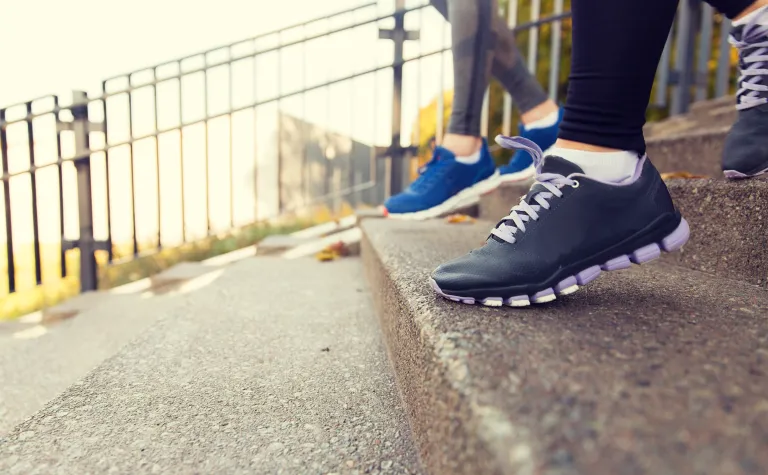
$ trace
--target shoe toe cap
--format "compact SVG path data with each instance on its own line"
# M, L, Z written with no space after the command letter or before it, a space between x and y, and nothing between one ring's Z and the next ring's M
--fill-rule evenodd
M764 106L742 112L740 117L730 131L724 145L722 167L723 171L732 170L748 175L759 173L768 167L768 120L768 107Z
M471 253L444 263L436 268L431 275L436 284L444 291L451 291L474 290L491 286L498 282L498 276L484 265Z
M407 213L417 211L419 210L419 204L418 197L411 193L404 192L396 195L392 196L385 201L384 206L389 213Z

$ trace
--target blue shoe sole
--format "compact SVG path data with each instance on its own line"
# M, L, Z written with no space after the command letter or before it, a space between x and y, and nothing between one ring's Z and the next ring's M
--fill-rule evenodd
M438 217L459 209L473 205L479 202L480 196L496 189L499 185L499 173L497 169L491 176L481 181L470 187L466 188L443 202L431 208L415 212L405 213L398 213L388 212L388 217L392 219L409 220L424 220Z

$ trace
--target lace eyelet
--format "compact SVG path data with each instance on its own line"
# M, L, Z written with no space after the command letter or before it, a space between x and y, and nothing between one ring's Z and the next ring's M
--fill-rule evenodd
M573 182L570 186L575 189L579 187L580 186L580 182L576 180L573 180Z

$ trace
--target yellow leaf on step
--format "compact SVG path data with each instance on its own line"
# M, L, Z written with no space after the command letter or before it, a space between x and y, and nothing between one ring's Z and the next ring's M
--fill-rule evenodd
M661 178L666 181L672 179L693 179L710 178L703 175L695 175L688 172L682 171L675 172L661 173Z
M335 252L328 249L324 249L316 254L315 258L321 262L326 262L334 260L340 256Z
M464 214L453 214L445 218L447 223L452 224L471 224L476 222L475 218Z

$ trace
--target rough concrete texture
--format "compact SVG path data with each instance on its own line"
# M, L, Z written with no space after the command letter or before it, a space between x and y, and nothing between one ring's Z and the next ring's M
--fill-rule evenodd
M258 254L259 256L275 254L312 241L316 239L312 237L297 237L290 235L271 235L263 239L258 245Z
M437 297L427 285L427 275L438 263L467 251L481 243L491 223L465 227L438 222L410 223L370 221L364 223L363 259L373 287L383 329L425 468L434 474L654 474L762 474L768 472L768 293L756 287L657 262L604 276L578 292L549 304L519 309L461 305Z
M711 177L722 177L721 162L724 141L730 127L729 125L682 133L675 135L647 140L647 153L654 165L662 172L671 172L684 171L689 173Z
M331 221L304 229L290 234L290 236L298 238L317 238L348 229L355 226L358 220L354 214L340 219Z
M268 236L258 244L258 255L270 255L285 251L299 246L317 242L327 236L342 232L354 227L358 220L357 216L351 215L338 220L331 221L304 229L287 235L274 235Z
M267 257L246 260L226 268L218 280L192 294L182 307L175 308L140 337L15 429L0 445L0 474L126 473L177 473L350 474L361 473L402 474L419 472L417 457L381 340L358 259L347 259L325 264L307 259L287 261Z
M644 131L647 141L647 152L658 169L663 172L686 171L690 173L716 178L722 176L720 165L723 151L723 142L727 133L737 116L734 96L728 96L716 99L693 104L689 113L646 125Z
M181 262L165 270L150 277L152 287L158 289L163 287L176 285L202 276L211 272L211 267L199 262Z
M32 415L74 383L80 380L106 359L112 356L161 317L183 302L187 295L185 289L212 282L220 271L208 268L210 274L189 282L186 286L176 286L174 292L167 288L165 294L160 295L149 292L123 295L103 294L97 299L87 299L93 306L64 321L56 322L24 318L17 322L3 322L0 327L0 436L7 433L16 425Z
M648 123L644 128L644 133L647 139L654 139L679 134L685 132L694 131L698 129L730 125L736 120L738 113L735 107L735 97L730 97L694 103L689 113L670 117L664 120Z
M676 205L691 226L691 237L681 253L671 254L670 258L680 265L731 278L742 280L764 287L768 286L768 217L765 212L768 205L768 180L753 179L735 182L727 182L723 180L669 180L668 185Z
M94 292L90 292L78 295L70 299L41 311L41 322L52 322L62 320L73 317L78 314L92 308L98 307L104 304L106 299L111 298L107 292L99 291Z
M280 257L287 259L305 258L316 254L329 246L339 243L343 243L351 253L359 255L359 243L362 235L359 227L353 227L343 231L318 238L313 239L307 242L291 248L281 253Z

